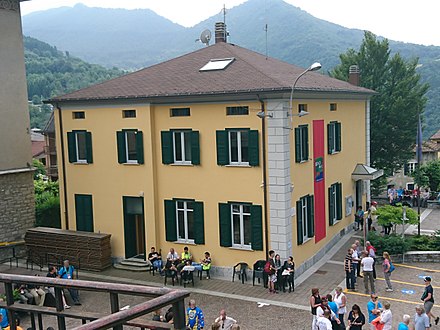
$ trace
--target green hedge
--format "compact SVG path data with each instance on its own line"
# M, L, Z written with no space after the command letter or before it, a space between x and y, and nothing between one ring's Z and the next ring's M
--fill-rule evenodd
M376 255L381 256L385 250L392 255L402 254L408 251L440 251L440 237L435 235L429 236L424 235L420 236L407 236L403 237L400 235L396 235L394 234L382 236L376 232L369 232L367 238L371 243L377 250Z
M40 226L56 228L61 228L60 207L60 203L59 196L55 196L50 193L46 192L36 198L36 206L35 210L36 220L36 226Z

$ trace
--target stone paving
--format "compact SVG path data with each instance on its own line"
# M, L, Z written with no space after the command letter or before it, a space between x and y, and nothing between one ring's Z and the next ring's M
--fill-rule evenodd
M291 293L269 294L262 284L257 284L253 287L251 277L244 285L239 281L212 279L195 280L195 287L186 287L205 313L207 326L212 323L220 309L225 308L229 315L237 319L244 329L309 329L311 319L308 302L311 288L316 287L320 289L321 295L334 292L334 288L339 285L345 287L343 260L347 249L355 239L360 239L363 232L354 232L341 241L334 254L325 257L316 267L299 279L295 292ZM376 282L377 292L382 302L388 300L391 304L391 309L393 313L393 329L398 326L403 314L414 315L416 305L420 303L420 297L424 288L423 277L428 275L432 277L434 289L439 291L440 264L397 264L392 276L394 292L385 292L385 284L381 270L381 265L377 265L378 278ZM163 278L158 275L154 276L148 273L135 273L111 268L100 273L80 272L80 279L139 284L157 286L163 286ZM88 292L81 292L81 298L84 306L73 306L74 309L105 312L109 312L108 295ZM356 302L366 314L366 304L370 298L363 292L363 279L358 279L357 292L346 292L349 308ZM440 218L439 213L433 211L422 221L422 228L430 227L434 225L439 228ZM19 268L10 268L6 265L0 265L0 271L25 274L33 274L37 272ZM130 305L140 302L142 298L121 297L121 306ZM47 317L45 321L45 326L56 325L56 319ZM436 304L433 310L435 315L440 314L440 305ZM67 324L69 328L79 324L74 321ZM258 303L268 304L259 308Z

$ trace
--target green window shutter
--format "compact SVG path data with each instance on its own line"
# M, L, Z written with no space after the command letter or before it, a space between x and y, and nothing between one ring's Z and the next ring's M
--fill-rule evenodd
M194 222L194 232L195 236L194 238L195 244L205 244L205 239L204 218L204 206L203 202L193 202Z
M263 235L262 212L262 206L258 205L251 205L251 226L252 230L251 237L251 246L253 250L263 251Z
M300 163L301 161L301 130L298 126L296 129L295 127L295 161L296 163Z
M308 195L310 196L307 196L307 202L308 207L307 209L308 219L307 217L308 225L308 237L313 237L314 235L314 199L313 195Z
M259 131L257 130L250 130L249 133L249 165L252 166L259 166Z
M336 148L335 146L336 151L340 152L341 150L341 141L342 143L341 136L341 124L340 122L336 122L335 124L336 138Z
M137 131L136 134L136 148L137 160L139 164L144 164L144 157L143 138L143 132L141 131Z
M165 164L170 164L174 163L173 144L173 133L170 131L162 131L161 133L161 137L162 157L162 163Z
M166 237L166 241L177 241L177 233L176 212L176 206L175 201L171 200L166 200L164 201L165 209L165 225Z
M75 201L76 223L76 230L81 231L94 232L93 215L93 210L92 195L83 195L75 194Z
M220 130L216 131L217 153L217 164L220 165L228 165L229 163L229 149L228 132L224 130L225 131L221 131Z
M90 132L86 132L86 149L87 159L87 163L91 164L93 163L93 159L92 142L92 133Z
M230 204L224 203L219 203L219 214L220 236L220 246L227 247L231 247L232 245L232 238L231 215L231 208Z
M77 160L76 149L76 145L75 132L67 132L68 150L68 154L69 162L71 163L75 163Z
M333 150L334 144L334 127L333 123L329 123L327 126L328 147L328 154L331 154L335 151Z
M337 220L341 220L342 218L342 184L340 183L336 183L335 187L336 189L336 202L337 200L336 206Z
M330 186L328 189L328 195L329 213L329 224L331 227L334 223L334 219L333 217L334 211L334 207L335 207L333 198L332 194L333 190L333 186Z
M123 164L127 162L126 153L126 143L125 132L123 131L117 131L117 143L118 159L118 163Z
M296 209L297 227L297 245L301 245L303 242L303 231L302 218L302 214L301 209L302 211L302 205L301 201L297 201L296 204Z
M191 139L191 163L194 165L200 165L200 144L199 131L191 131L190 135Z
M303 142L304 158L303 160L308 161L309 157L309 144L308 131L308 127L307 125L302 127L303 131L303 135L302 133L303 138Z

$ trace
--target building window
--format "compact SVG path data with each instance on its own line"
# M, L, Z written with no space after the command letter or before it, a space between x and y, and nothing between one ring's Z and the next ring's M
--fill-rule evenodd
M262 211L261 205L255 205L248 203L243 203L232 202L228 203L219 203L220 237L220 245L226 247L231 247L247 249L259 250L263 249Z
M332 121L327 126L328 148L328 154L332 154L337 153L341 151L341 124L340 122Z
M204 229L204 211L203 202L193 201L195 200L179 199L175 199L171 200L165 200L165 221L166 241L175 241L187 243L205 244Z
M136 118L136 110L123 110L122 113L123 118Z
M85 119L85 112L83 111L75 111L72 113L73 119Z
M161 134L162 156L162 164L185 164L200 165L200 156L199 133L198 131L186 130L173 130L169 131L162 131Z
M307 104L298 104L298 113L305 112L307 112Z
M297 244L300 245L306 241L314 236L314 199L313 195L307 195L300 198L296 203L297 230Z
M171 108L170 111L170 116L173 117L181 117L190 116L190 108Z
M67 133L68 143L68 147L69 163L76 163L89 164L93 163L92 150L92 139L91 132L84 131L73 131Z
M411 174L416 170L417 162L408 162L408 163L404 165L404 175L409 175Z
M76 230L79 231L94 232L93 214L93 210L92 195L75 194L75 203L76 225Z
M228 129L228 130L216 132L217 146L217 165L255 166L259 166L259 138L257 130L241 129Z
M232 106L230 107L226 107L226 115L248 115L249 113L249 107L247 106Z
M340 183L333 183L328 189L328 194L329 216L329 225L332 226L338 221L342 219L342 184Z
M143 139L143 135L142 131L136 130L123 130L117 132L118 163L123 164L144 164Z
M223 70L227 68L235 59L236 58L222 58L220 59L212 59L199 70L200 71L208 71Z
M296 128L295 129L295 162L298 163L304 162L308 161L309 157L309 148L308 129L308 125L301 125Z
M330 111L336 111L337 109L337 103L330 103Z

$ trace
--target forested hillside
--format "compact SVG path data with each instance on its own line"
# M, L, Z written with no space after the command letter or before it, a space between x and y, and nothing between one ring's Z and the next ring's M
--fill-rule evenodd
M41 100L46 99L52 96L58 95L89 86L93 84L119 76L125 72L117 68L109 69L105 68L99 65L88 63L78 58L70 56L68 52L60 52L57 48L33 38L24 36L25 60L28 89L28 94L33 103L30 107L31 127L42 129L50 115L50 106L41 105Z

